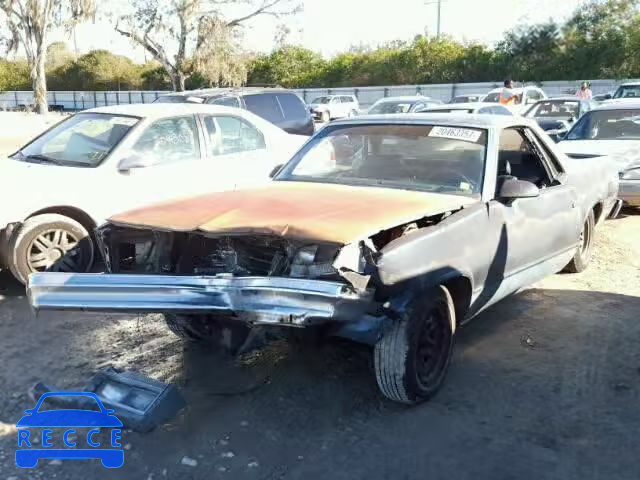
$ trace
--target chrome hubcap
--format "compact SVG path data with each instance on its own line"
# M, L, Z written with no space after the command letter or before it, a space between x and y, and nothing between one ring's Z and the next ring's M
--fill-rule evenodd
M61 229L53 229L44 232L37 236L31 243L28 250L27 259L29 268L33 271L77 271L79 267L79 262L78 253L74 248L78 245L79 239L69 232Z

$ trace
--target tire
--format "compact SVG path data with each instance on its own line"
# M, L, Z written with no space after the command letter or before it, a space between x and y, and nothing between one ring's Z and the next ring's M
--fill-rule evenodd
M425 295L413 301L404 319L396 321L374 347L374 366L379 389L388 399L405 404L415 404L429 399L439 390L445 379L452 355L456 321L453 300L447 289L442 285L425 293ZM428 356L429 360L424 361L425 349L429 349Z
M80 223L68 217L57 214L42 214L27 219L11 238L9 244L9 267L14 276L22 283L26 284L30 273L42 271L75 272L87 272L93 264L94 256L94 245L89 233Z
M246 342L252 327L244 323L237 320L220 318L210 315L187 315L165 314L164 317L168 328L177 336L186 341L201 344L206 346L213 347L231 355L235 355Z
M331 119L330 112L328 111L324 111L326 112L322 112L321 117L321 121L324 123L328 123Z
M579 273L586 270L590 262L592 254L594 234L595 220L593 211L590 211L584 224L580 237L580 243L576 250L574 256L567 266L563 270L564 272L573 273Z

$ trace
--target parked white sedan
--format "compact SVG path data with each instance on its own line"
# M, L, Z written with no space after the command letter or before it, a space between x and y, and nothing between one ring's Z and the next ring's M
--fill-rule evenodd
M48 270L61 271L87 271L93 262L94 244L89 232L107 218L118 212L173 198L258 184L267 180L273 168L286 162L308 137L291 135L248 111L219 106L190 104L142 104L96 108L79 113L65 120L32 141L9 158L0 160L0 177L3 181L0 196L0 268L7 267L24 283L31 272Z

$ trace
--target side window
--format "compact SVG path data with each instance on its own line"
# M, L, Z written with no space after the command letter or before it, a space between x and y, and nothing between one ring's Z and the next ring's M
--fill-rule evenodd
M330 99L330 103L333 104L341 103L341 101L340 97L334 97Z
M492 107L483 107L476 112L479 114L491 114L495 113L494 108Z
M558 174L565 171L563 167L556 157L551 151L546 144L540 137L537 133L527 128L526 132L530 139L532 139L537 148L541 155L545 158L547 166L552 170L552 174L557 177Z
M169 163L179 161L199 159L200 151L197 128L194 116L185 116L159 120L151 124L141 135L133 147L134 152L142 156L151 156L156 164Z
M214 98L208 99L207 103L212 104L224 106L238 108L242 108L238 97L229 96L231 97Z
M546 187L551 185L552 181L542 159L539 155L538 150L528 139L522 130L515 128L509 128L502 131L500 137L498 159L498 176L510 175L522 180L530 181L540 188Z
M412 112L417 112L425 108L427 108L427 105L424 103L418 102L420 103L416 103L410 110Z
M262 94L248 95L244 96L244 100L247 110L273 123L278 124L284 120L283 114L275 94L271 93L260 93Z
M508 109L504 107L500 106L495 106L497 107L493 107L493 112L494 114L503 115L509 115L509 116L513 115L511 111Z
M292 93L284 93L276 95L277 97L285 117L288 120L306 120L308 115L308 111L300 98L296 95Z
M254 126L244 120L237 117L227 116L205 116L203 119L206 129L206 134L208 138L209 150L209 155L215 156L252 151L266 148L265 140L263 134Z

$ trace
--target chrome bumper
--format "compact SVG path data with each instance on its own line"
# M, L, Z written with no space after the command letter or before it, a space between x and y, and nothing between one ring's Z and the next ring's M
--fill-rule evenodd
M373 294L369 291L362 294L351 291L348 285L338 282L276 277L222 277L103 274L37 273L30 276L27 288L29 302L34 310L64 310L94 312L153 313L213 313L226 314L243 321L260 324L280 324L296 326L323 323L329 320L346 321L355 321L371 307Z

